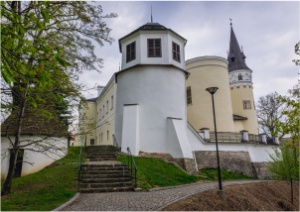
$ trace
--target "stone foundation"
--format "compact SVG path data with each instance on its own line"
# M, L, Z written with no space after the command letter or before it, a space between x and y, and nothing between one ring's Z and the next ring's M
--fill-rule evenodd
M267 168L267 162L261 162L259 163L252 163L255 173L259 180L260 179L272 179L272 175Z
M168 153L149 153L140 151L138 156L149 157L160 159L173 164L190 174L197 174L198 172L196 164L194 159L184 158L174 158Z
M230 151L228 152L224 152L220 151L219 153L220 165L221 169L224 169L232 171L241 173L248 176L256 176L256 174L251 162L250 157L248 152L234 152ZM197 164L199 169L208 168L217 168L217 164L216 153L215 151L196 151L195 153Z

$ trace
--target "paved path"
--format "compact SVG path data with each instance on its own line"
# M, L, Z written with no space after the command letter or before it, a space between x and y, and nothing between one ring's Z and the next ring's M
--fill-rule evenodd
M194 194L198 193L218 187L218 182L203 182L201 183L196 183L187 185L164 189L154 189L148 192L123 192L101 193L81 193L77 199L69 205L62 209L62 211L156 211L160 210L174 202L184 199ZM242 181L230 181L222 182L224 186L228 185L247 184L245 183L262 182L258 180L244 180Z

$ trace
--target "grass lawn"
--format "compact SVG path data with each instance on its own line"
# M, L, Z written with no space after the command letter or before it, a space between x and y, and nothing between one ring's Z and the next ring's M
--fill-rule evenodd
M159 187L174 186L184 184L193 183L201 181L217 181L217 169L204 169L200 170L198 175L190 175L183 171L179 168L173 164L165 162L159 159L143 157L134 157L135 162L138 168L138 187L147 190L153 188ZM254 179L256 178L246 176L239 173L232 172L225 170L221 170L222 176L222 180L250 179ZM118 160L123 163L127 165L128 157L124 155L120 155Z
M71 147L66 157L54 163L48 167L36 173L14 179L13 182L11 193L1 198L1 211L47 211L52 210L64 203L74 196L77 191L77 186L78 182L77 179L79 155L80 147Z
M196 182L199 180L199 177L192 175L190 175L183 171L173 164L165 162L161 160L153 158L141 157L134 157L135 162L138 168L138 187L144 189L148 189L157 187L161 187L172 186ZM123 163L127 164L128 156L120 155L118 159Z
M229 170L221 170L221 176L222 180L240 180L245 179L243 180L250 179L256 179L258 178L246 176L240 173L228 171ZM209 180L213 181L218 179L218 175L217 170L216 168L207 168L205 169L201 169L199 172L199 176L203 179Z

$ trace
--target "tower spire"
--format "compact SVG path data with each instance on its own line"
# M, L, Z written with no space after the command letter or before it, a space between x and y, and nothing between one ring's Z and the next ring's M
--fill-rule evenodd
M245 57L246 58L244 54L241 50L234 32L232 25L232 19L230 19L230 41L228 58L228 66L229 72L232 71L242 69L252 70L246 65L245 61Z

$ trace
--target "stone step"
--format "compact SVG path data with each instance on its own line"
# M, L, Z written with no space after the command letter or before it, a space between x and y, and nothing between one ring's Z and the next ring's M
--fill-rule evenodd
M95 158L88 158L87 161L111 161L115 159L116 161L116 158L104 158L99 157Z
M116 156L116 154L112 152L106 152L104 153L100 152L96 152L94 153L90 153L86 156Z
M132 186L132 182L130 181L126 181L128 182L120 182L104 183L81 183L80 188L110 188L123 187L127 187Z
M82 165L81 170L128 170L128 167L126 166L83 166Z
M117 187L113 188L115 187L107 188L81 188L80 191L82 193L93 193L110 192L117 192L128 191L132 191L134 190L132 186L127 186L125 187Z
M131 184L131 177L123 177L119 178L88 178L88 179L86 178L82 179L81 182L83 184L89 184L93 185L96 184L115 185L113 186L118 185L118 183L122 184L123 183L127 183ZM110 187L109 185L108 187Z
M87 175L85 174L90 175L124 175L122 176L126 175L130 175L130 172L127 170L122 171L118 170L103 170L105 171L101 170L103 171L91 170L85 170L87 171L83 171L82 174L83 175Z
M131 176L129 172L121 173L117 172L113 173L99 173L95 172L97 173L83 173L81 176L82 178L87 179L92 179L97 178L95 179L106 178L120 178L125 177L130 178Z

